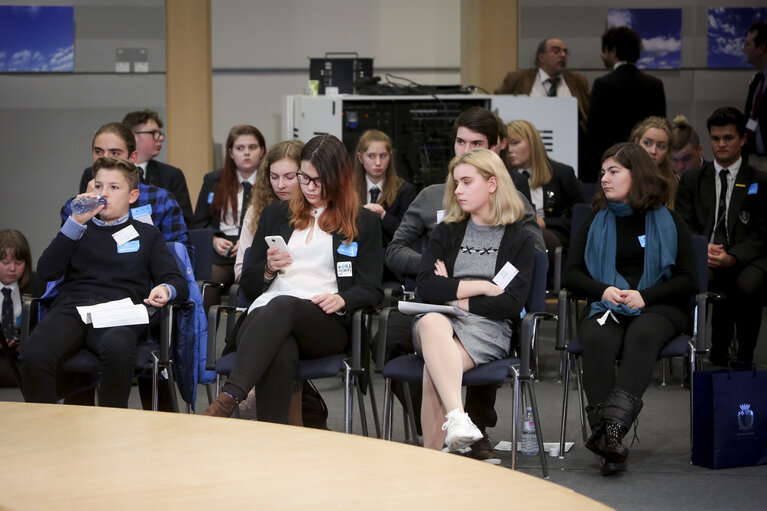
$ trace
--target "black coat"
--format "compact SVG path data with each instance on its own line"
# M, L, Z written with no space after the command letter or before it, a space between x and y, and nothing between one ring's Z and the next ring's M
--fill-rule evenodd
M588 126L589 154L588 167L578 169L582 182L596 182L599 174L600 159L605 150L616 143L627 141L634 126L640 121L649 116L666 116L666 102L663 83L660 79L639 71L634 64L623 64L610 73L595 80L592 87L590 112Z

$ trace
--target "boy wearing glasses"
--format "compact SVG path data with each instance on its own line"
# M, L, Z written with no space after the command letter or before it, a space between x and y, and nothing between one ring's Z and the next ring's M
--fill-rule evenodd
M192 219L192 208L185 177L181 169L153 159L158 156L165 140L165 133L162 129L164 124L158 113L148 109L128 113L121 122L133 131L136 141L136 148L138 155L135 165L139 168L140 182L170 191L175 198L183 213L185 222L188 226ZM81 179L79 192L84 193L92 177L87 168Z

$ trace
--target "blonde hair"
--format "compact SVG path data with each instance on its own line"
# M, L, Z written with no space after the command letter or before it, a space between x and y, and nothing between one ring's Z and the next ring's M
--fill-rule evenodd
M667 183L669 195L666 205L669 209L673 209L679 183L679 180L673 170L671 161L672 128L670 123L666 118L657 116L649 116L636 124L631 133L629 141L639 144L643 135L651 128L659 129L667 135L668 141L668 149L663 161L657 166L661 176Z
M552 178L552 173L551 164L548 157L542 140L538 131L532 123L524 120L515 120L507 123L508 138L511 139L514 133L528 144L530 155L530 188L535 189L549 183Z
M489 216L486 220L488 224L493 226L511 224L520 220L524 214L524 207L511 178L501 158L493 151L486 149L476 149L457 156L450 162L443 203L445 211L444 221L450 223L460 222L471 216L461 208L455 195L456 185L454 179L454 170L458 165L467 164L475 167L482 178L486 181L493 177L497 179L497 187L490 197L490 211Z

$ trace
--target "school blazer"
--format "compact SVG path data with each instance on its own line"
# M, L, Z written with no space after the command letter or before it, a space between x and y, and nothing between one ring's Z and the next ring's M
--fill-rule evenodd
M727 252L737 258L738 262L743 265L754 263L767 272L767 239L767 210L764 205L767 198L767 174L743 162L740 167L732 193L728 210L727 222L730 244ZM715 222L714 217L718 200L715 183L718 178L713 162L706 162L701 168L690 170L684 173L681 178L676 201L676 210L693 233L702 235L710 239Z
M381 244L381 223L377 214L360 207L357 222L358 234L354 241L357 245L357 252L355 256L339 253L339 248L346 239L340 234L333 233L333 257L336 268L339 262L350 262L352 266L352 277L339 277L336 270L336 279L340 296L344 299L346 311L351 312L362 307L371 307L380 303L383 298L381 287L384 259L384 250ZM254 300L268 289L269 284L264 281L267 245L264 238L270 235L281 235L287 243L292 235L294 229L290 222L291 214L286 200L265 207L260 218L249 256L243 267L240 285L248 299Z

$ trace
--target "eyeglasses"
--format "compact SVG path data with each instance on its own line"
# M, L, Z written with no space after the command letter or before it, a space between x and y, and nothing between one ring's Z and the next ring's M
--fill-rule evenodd
M165 137L165 132L161 130L150 130L146 131L135 131L132 133L137 134L151 134L153 138L155 141L159 141L160 139Z
M296 172L296 176L300 184L304 185L308 185L310 183L314 184L315 187L320 188L322 187L322 181L320 176L312 178L306 174L300 171Z

